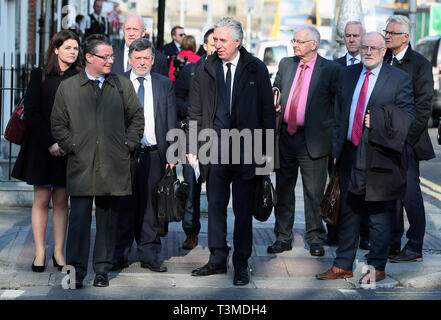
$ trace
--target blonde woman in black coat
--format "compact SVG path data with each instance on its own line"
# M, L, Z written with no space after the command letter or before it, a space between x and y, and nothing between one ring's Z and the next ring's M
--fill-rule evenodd
M54 267L61 271L62 267L66 264L64 254L64 245L66 233L68 210L68 198L66 190L66 168L67 162L64 151L58 145L51 132L50 117L56 92L61 81L77 73L83 68L79 56L80 41L77 35L67 30L62 30L52 37L46 56L46 63L43 69L37 68L31 71L31 79L25 97L25 117L28 122L28 128L25 140L22 146L12 173L13 177L26 182L34 187L34 202L32 208L32 226L36 250L32 266L32 272L44 272L46 263L45 244L49 204L51 200L53 205L52 216L54 231L54 249L52 257Z

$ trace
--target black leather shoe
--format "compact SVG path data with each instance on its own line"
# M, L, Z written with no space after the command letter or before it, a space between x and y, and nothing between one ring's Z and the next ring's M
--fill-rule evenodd
M248 272L246 268L244 268L237 271L235 271L234 277L233 284L239 286L243 285L247 285L249 283L250 279Z
M371 250L371 246L370 242L366 239L361 239L359 244L359 248L365 250Z
M208 263L202 267L193 270L191 274L193 276L206 276L216 274L220 274L227 273L227 265L225 264L216 265L212 263Z
M311 256L323 256L325 252L323 247L321 245L317 244L311 244L310 247L310 252Z
M32 264L31 268L33 272L37 272L38 273L44 272L46 267L45 264L42 266L38 266L34 265L34 263L36 259L36 257L35 257ZM44 260L45 262L45 257Z
M292 250L292 246L291 243L277 241L272 245L267 247L267 252L270 253L280 253L284 251L287 251Z
M415 262L419 261L423 261L422 253L413 251L405 247L401 252L389 260L390 262L395 263Z
M124 260L125 261L119 261L115 262L110 270L111 271L119 271L125 268L128 268L129 266L128 261Z
M166 272L167 270L167 268L164 263L160 263L155 261L156 262L141 262L141 267L144 268L152 270L150 271L159 272Z
M108 275L104 273L97 273L94 280L93 285L93 286L98 287L105 287L109 286L109 284Z
M401 251L399 250L401 249L389 248L389 259L393 258L398 255L399 255Z

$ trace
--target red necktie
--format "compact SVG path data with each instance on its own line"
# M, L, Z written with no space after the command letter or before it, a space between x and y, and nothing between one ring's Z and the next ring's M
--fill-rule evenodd
M290 135L291 135L295 134L297 126L296 119L297 115L297 111L300 98L300 95L301 89L303 85L303 81L305 73L304 70L309 67L308 66L304 64L299 66L300 70L300 74L297 81L296 86L294 90L291 102L288 119L288 126L287 130Z
M367 71L359 96L355 113L354 118L352 130L351 139L352 143L357 147L359 143L362 135L363 122L364 108L368 88L369 80L369 75L373 73L371 71Z

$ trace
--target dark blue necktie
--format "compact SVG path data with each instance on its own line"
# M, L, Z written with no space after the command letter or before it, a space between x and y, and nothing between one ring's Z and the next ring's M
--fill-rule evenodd
M356 59L356 58L353 57L350 59L351 63L350 65L353 65L355 63Z
M140 100L142 106L144 107L144 100L145 90L143 85L143 81L146 80L142 77L138 77L137 80L139 81L140 85L137 93Z
M101 83L100 80L94 80L98 88L98 90L101 90L100 83Z
M227 63L226 66L227 64L228 71L227 69L226 80L227 98L229 109L231 115L231 100L230 102L231 94L231 63Z

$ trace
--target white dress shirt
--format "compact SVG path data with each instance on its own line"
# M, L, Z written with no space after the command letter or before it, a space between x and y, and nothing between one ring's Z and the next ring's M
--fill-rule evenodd
M231 97L232 99L234 81L235 73L240 57L240 53L239 51L237 55L231 62L231 81L230 100L230 106L231 104ZM228 69L227 64L229 62L222 60L224 75L224 81L226 81L226 77Z
M393 64L393 58L395 58L399 61L403 59L406 52L408 48L408 47L407 45L405 49L404 49L396 55L396 56L392 54L391 65Z
M124 59L123 66L124 72L127 72L128 58L129 51L129 47L125 44L124 45Z
M354 63L355 64L360 63L361 61L361 57L359 53L356 57L353 57L348 53L346 55L346 66L350 66L351 64L351 59L354 58L355 58Z
M145 79L143 83L145 92L144 95L144 116L145 122L144 133L140 143L144 146L156 145L157 143L155 132L154 108L152 88L152 84L150 72L144 76L144 80ZM141 83L137 80L138 76L132 70L130 74L130 79L132 82L135 90L137 93Z

